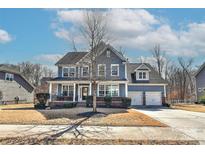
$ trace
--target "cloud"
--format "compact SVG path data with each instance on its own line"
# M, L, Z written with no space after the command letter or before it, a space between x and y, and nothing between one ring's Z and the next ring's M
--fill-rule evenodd
M144 9L108 9L103 13L107 14L108 20L108 24L109 32L115 42L110 42L116 46L121 46L127 50L131 50L136 52L141 51L150 52L155 44L161 44L161 49L165 51L168 55L173 56L185 56L190 57L202 55L205 56L205 23L190 23L186 25L181 29L175 30L169 25L168 18L166 21L165 17L159 17L155 15ZM83 43L83 39L79 32L78 26L83 22L83 16L84 10L80 9L74 10L58 10L57 13L58 25L55 29L55 35L60 38L69 41L71 36L77 40L76 43Z
M48 62L55 63L62 57L64 56L60 54L43 54L39 55L33 58L36 60L44 62Z
M11 41L12 39L11 35L6 31L2 29L0 29L0 43L6 43Z

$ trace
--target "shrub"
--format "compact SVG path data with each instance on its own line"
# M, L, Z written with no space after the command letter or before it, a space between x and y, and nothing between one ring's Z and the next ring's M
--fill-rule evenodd
M123 97L122 100L122 106L126 108L128 108L131 104L131 98L127 97Z
M202 97L201 95L200 102L200 103L205 105L205 93Z
M106 107L111 107L112 101L112 97L108 96L104 97L104 99Z
M38 103L33 106L37 109L45 109L46 108L46 104L50 96L49 93L38 93L37 92L36 97L39 103Z
M93 96L87 96L86 99L86 105L87 107L92 106L93 102Z
M64 102L63 107L64 108L71 108L75 106L75 104L71 102Z

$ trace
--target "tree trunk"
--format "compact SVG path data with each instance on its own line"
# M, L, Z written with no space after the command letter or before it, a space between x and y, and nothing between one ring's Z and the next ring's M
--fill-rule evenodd
M94 81L93 86L93 112L97 112L96 98L96 92L97 90L96 85L96 81Z

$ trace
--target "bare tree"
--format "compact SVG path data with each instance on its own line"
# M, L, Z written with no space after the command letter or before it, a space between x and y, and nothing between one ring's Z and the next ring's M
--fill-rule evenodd
M88 58L90 66L90 80L92 84L93 105L93 112L97 112L96 102L97 86L97 82L96 84L97 78L97 60L96 58L98 57L101 47L103 41L105 42L108 37L107 24L106 16L101 12L98 10L91 10L84 12L84 18L82 26L81 25L80 30L86 41L89 47L89 49L90 53L89 53L87 58Z
M164 61L165 54L166 53L162 51L160 45L161 44L156 44L153 49L152 54L157 64L157 68L156 66L157 71L162 78L162 72L165 65L165 59Z

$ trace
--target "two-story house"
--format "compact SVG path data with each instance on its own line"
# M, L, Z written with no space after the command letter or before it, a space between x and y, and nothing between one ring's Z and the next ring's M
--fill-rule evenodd
M198 70L195 75L196 83L196 91L197 101L200 101L200 99L204 94L205 96L205 63L203 64L202 64L200 68Z
M164 97L166 97L166 84L167 84L149 64L141 63L129 63L127 59L123 55L110 45L103 43L96 58L96 71L95 71L97 78L97 97L103 97L107 96L116 97L132 97L132 105L161 105ZM90 63L88 59L90 52L68 52L64 57L59 60L56 64L58 68L58 77L54 78L49 81L49 91L51 95L50 101L70 101L85 102L87 96L92 94L92 84L90 81L90 77L91 70ZM52 86L58 87L53 90Z
M35 88L20 72L5 65L0 65L0 90L3 95L3 99L1 100L0 101L7 102L14 102L16 96L17 97L18 97L20 101L27 102L33 102L34 100L34 88Z

